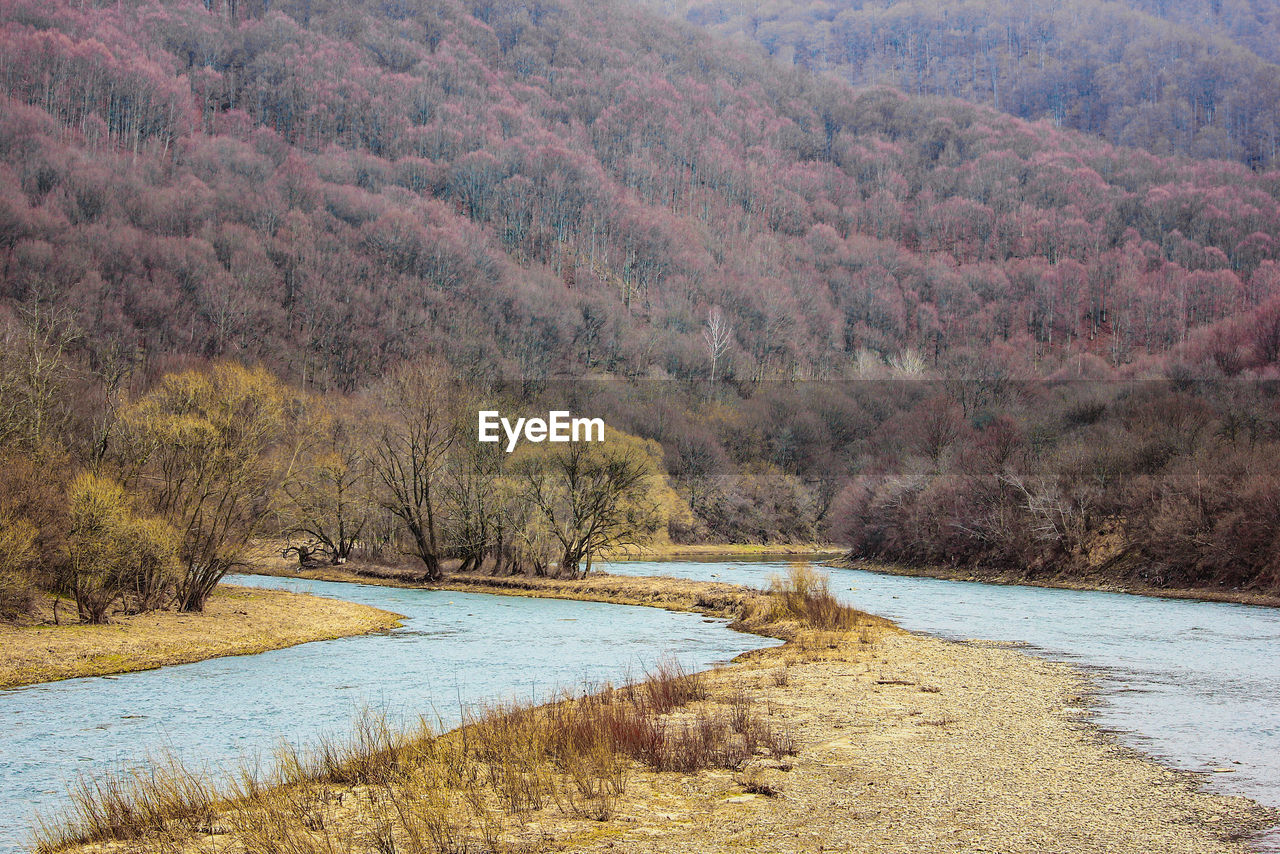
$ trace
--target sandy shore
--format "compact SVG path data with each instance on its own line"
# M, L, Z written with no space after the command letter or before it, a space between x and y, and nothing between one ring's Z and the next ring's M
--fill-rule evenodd
M121 673L230 655L251 654L317 640L323 640L389 629L398 624L398 615L367 606L320 597L223 585L217 588L202 613L188 614L166 611L113 618L109 625L41 625L24 627L0 626L0 688L77 677Z
M1067 666L1035 660L1010 650L890 633L866 651L843 646L812 657L787 647L753 655L748 661L714 674L723 691L743 690L772 710L774 724L792 729L800 752L785 764L769 759L748 773L706 772L685 780L668 774L639 774L612 822L568 835L559 850L650 852L863 852L919 854L942 852L1070 853L1157 852L1249 852L1248 834L1280 821L1280 816L1247 800L1205 793L1191 775L1168 770L1108 739L1086 721L1087 680ZM774 795L749 793L744 784L750 776ZM785 686L775 676L787 660Z

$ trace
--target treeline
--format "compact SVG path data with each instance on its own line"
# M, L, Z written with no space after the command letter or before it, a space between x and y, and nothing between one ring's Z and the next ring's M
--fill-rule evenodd
M455 363L538 380L587 374L691 380L706 374L701 325L717 305L729 329L717 370L726 381L857 377L860 364L920 356L936 371L959 353L985 349L1047 374L1087 351L1121 372L1149 370L1202 327L1251 316L1280 291L1278 173L1255 174L1239 164L1165 159L970 105L846 87L770 63L762 56L617 2L205 2L182 0L96 3L5 0L0 11L0 299L13 306L36 302L73 313L101 370L161 370L170 356L253 361L310 390L351 392L433 347ZM1234 83L1231 92L1275 90Z
M1280 388L1273 382L1228 382L1183 377L1143 383L1016 384L997 391L992 399L966 411L955 395L942 394L919 403L900 451L882 456L880 472L856 476L836 499L829 519L833 536L851 545L851 555L917 566L963 567L975 573L1027 579L1071 579L1142 586L1280 592Z
M9 618L24 612L40 589L75 599L82 620L103 620L114 611L173 606L195 610L226 572L246 566L254 539L276 541L304 565L356 561L409 567L418 578L435 579L450 571L578 576L606 551L624 551L648 542L843 543L855 556L1034 577L1066 576L1166 586L1280 590L1280 384L1246 366L1230 376L1192 345L1163 378L1138 381L1091 377L1088 359L1058 378L1030 381L987 359L953 362L942 376L909 361L865 365L866 380L762 383L584 380L571 383L470 383L439 358L410 359L352 394L316 395L234 362L198 363L153 374L109 375L95 370L77 335L33 312L0 335L0 600ZM525 444L509 455L501 444L477 442L476 414L481 408L531 416L557 408L601 418L611 427L603 444ZM1264 358L1254 351L1278 341L1273 322L1231 351L1240 367Z
M249 567L246 554L256 537L279 538L302 563L343 563L350 558L416 565L421 580L438 580L449 569L572 577L587 572L603 550L622 550L665 534L670 518L689 513L667 484L657 444L609 430L600 442L528 447L515 453L476 440L476 411L494 404L432 359L409 361L354 396L321 398L288 387L264 370L224 362L165 374L154 379L94 376L70 357L75 341L40 316L0 336L0 599L0 616L12 619L30 610L42 589L74 600L81 621L104 623L115 609L133 612L171 606L197 612L226 572Z
M1273 168L1280 156L1280 73L1274 46L1278 26L1273 13L1238 8L1224 16L1220 3L1173 3L1139 0L1121 3L1086 0L1065 4L1036 0L932 3L900 0L771 3L766 6L734 0L653 0L653 4L720 33L756 40L774 56L817 71L834 71L856 85L893 85L910 94L958 97L1029 119L1050 119L1057 125L1096 134L1115 144L1137 146L1156 153L1235 159L1261 169Z

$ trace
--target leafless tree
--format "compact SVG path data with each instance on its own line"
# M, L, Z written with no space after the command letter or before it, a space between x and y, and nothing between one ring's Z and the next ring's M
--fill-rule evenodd
M366 414L319 402L309 415L302 442L299 463L283 486L281 508L284 526L291 538L301 538L302 542L292 542L286 552L296 552L303 563L316 551L322 554L334 565L345 563L358 543L373 514L374 506L368 487L370 443L364 430Z
M446 531L446 468L450 452L459 438L460 428L453 399L454 390L446 369L436 364L423 361L404 365L393 372L381 389L382 403L388 413L372 456L372 468L383 490L382 503L385 509L397 518L410 537L410 553L422 560L426 569L425 580L437 580L442 577L441 561Z
M636 545L639 537L656 527L660 516L653 488L660 475L655 463L639 443L628 443L616 437L613 443L602 447L580 443L572 443L553 453L523 460L523 497L541 519L541 525L559 547L560 559L557 573L560 577L579 578L590 572L593 561L602 552Z
M20 322L10 329L0 328L0 444L13 441L35 448L51 438L63 425L67 416L59 406L71 374L66 355L79 336L65 330L69 327L65 317L37 306L20 312Z
M710 360L710 392L714 393L719 362L727 352L732 338L732 329L719 306L715 306L711 309L703 331L703 336Z

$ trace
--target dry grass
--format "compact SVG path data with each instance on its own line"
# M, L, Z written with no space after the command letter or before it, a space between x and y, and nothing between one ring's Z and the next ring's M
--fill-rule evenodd
M622 576L603 574L594 574L580 580L533 578L523 576L497 577L478 575L452 575L435 587L462 591L607 602L618 604L647 606L679 611L693 611L716 617L733 618L741 614L750 601L758 597L758 593L748 588L728 583L700 581L659 576Z
M529 850L541 844L526 826L529 815L548 812L597 823L611 818L634 768L691 773L711 768L742 770L754 756L784 757L796 751L790 733L767 720L742 691L719 701L709 695L705 678L665 661L639 682L571 696L543 706L502 705L468 715L460 728L440 736L424 723L412 731L397 732L376 716L363 716L347 741L325 743L308 752L282 748L271 771L264 775L243 771L238 779L222 788L170 761L141 773L82 782L73 789L74 806L62 820L40 825L36 850L50 853L89 843L168 840L175 851L212 831L230 832L240 848L250 854L391 854L405 852L454 853Z
M461 727L443 734L424 721L411 731L395 731L378 717L362 716L347 741L322 743L309 750L281 749L268 772L243 770L235 781L220 787L168 761L139 774L80 783L73 793L75 805L61 820L40 827L37 850L50 853L85 844L126 843L129 850L202 851L214 839L217 849L250 854L396 854L402 852L459 854L545 850L551 842L547 827L564 829L566 822L600 823L613 819L635 773L692 775L712 768L737 773L747 794L776 795L778 790L757 768L760 761L778 764L798 751L794 732L761 710L755 692L683 670L671 662L658 665L641 680L591 693L570 694L543 706L509 704L468 713ZM893 624L835 602L822 575L801 563L764 593L726 585L650 578L594 577L582 583L539 579L465 579L465 589L502 585L502 592L632 602L739 617L739 628L790 639L788 656L765 679L778 688L791 684L787 661L838 658L872 643Z
M191 832L210 825L216 796L214 788L206 778L191 772L171 758L128 774L92 779L81 778L73 786L71 792L72 808L58 826L40 826L40 837L57 838L64 828L78 827L87 829L87 838L98 839L139 838L141 828L183 828Z
M839 647L852 634L864 644L871 644L886 631L897 630L892 622L840 603L830 591L828 576L804 562L792 563L785 577L774 576L765 595L746 600L738 626L747 630L793 640L804 650Z
M69 678L135 671L229 655L251 654L308 642L385 630L398 625L398 615L358 604L295 593L224 586L217 589L202 613L192 614L164 611L113 618L111 625L43 625L23 627L0 626L0 688ZM75 617L63 607L63 618Z

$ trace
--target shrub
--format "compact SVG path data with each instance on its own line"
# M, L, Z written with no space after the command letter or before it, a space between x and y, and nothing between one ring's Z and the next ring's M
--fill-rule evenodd
M178 533L163 520L140 517L135 512L131 497L115 481L84 472L73 481L68 495L71 521L69 543L71 582L81 618L89 623L106 623L108 609L132 587L152 606L166 585L177 559Z
M36 541L37 531L34 526L24 520L0 516L0 619L11 620L28 613L34 600L35 589L31 575L31 567L36 555Z
M838 601L830 591L828 575L817 571L808 563L797 563L792 565L786 576L773 578L768 592L773 604L773 618L777 620L794 620L818 630L848 630L857 625L861 612Z

